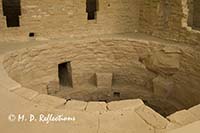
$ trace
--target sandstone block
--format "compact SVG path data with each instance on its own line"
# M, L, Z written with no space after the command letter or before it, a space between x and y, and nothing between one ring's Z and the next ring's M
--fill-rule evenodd
M115 101L108 103L108 109L112 111L117 110L132 109L134 110L135 109L141 106L142 105L143 105L145 104L141 101L143 100L137 99L133 99L135 100L129 100Z
M192 123L182 127L172 130L166 133L199 133L200 129L200 121L198 121L193 123Z
M174 84L172 80L165 78L161 76L159 76L154 79L153 80L153 86L154 94L158 96L168 97L173 89L174 88Z
M176 123L180 125L186 125L190 123L194 122L198 120L193 114L186 110L183 110L179 111L167 117L171 122Z
M48 107L57 107L63 105L63 107L66 102L66 100L65 99L52 96L44 94L41 94L39 95L32 100L34 102L40 105Z
M10 78L7 73L3 66L3 64L0 64L0 74L1 72L0 77L0 85L1 87L10 91L13 91L21 87L21 85L15 81ZM1 58L3 57L0 57L0 63L2 59Z
M87 106L87 102L75 100L71 100L67 102L64 108L68 110L78 110L82 111L85 110L86 106Z
M49 82L49 84L47 86L47 92L50 96L50 94L55 94L60 91L60 87L58 82L54 81L53 81Z
M96 112L97 110L97 112L106 111L107 109L107 104L104 102L88 102L88 104L86 110L87 111L92 111Z
M97 88L100 89L111 89L112 85L112 75L113 77L112 73L96 73L96 78Z
M26 88L20 88L16 90L13 92L20 96L25 98L26 99L31 100L38 95L40 94L36 91Z
M119 110L117 111L109 111L100 115L99 114L100 124L99 133L155 133L154 130L154 128L148 124L142 119L133 111L123 111Z
M147 106L144 105L136 109L136 113L144 120L150 125L157 129L162 129L166 128L169 122L166 120L168 119L166 119L156 112Z
M162 74L171 75L175 73L179 70L180 66L180 53L168 52L170 51L165 52L161 50L162 51L156 51L144 59L144 62L146 66L148 69L157 73Z
M198 105L197 105L193 107L188 110L190 112L197 118L200 120L200 104Z

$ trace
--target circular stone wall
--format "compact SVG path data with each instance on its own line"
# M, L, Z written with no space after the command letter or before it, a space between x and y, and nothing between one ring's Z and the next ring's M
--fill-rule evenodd
M200 54L197 49L191 47L160 43L156 42L149 42L131 39L97 39L99 40L85 41L76 41L72 43L52 44L44 45L15 51L7 54L4 58L4 66L10 76L25 87L35 90L41 93L49 94L70 99L75 99L87 101L108 101L141 98L148 105L163 115L168 115L180 109L187 108L200 103ZM59 64L64 62L70 62L71 67L72 83L72 87L60 87L59 84L58 72ZM111 83L112 87L104 88L99 88L97 75L98 73L103 74L112 74ZM49 88L54 90L55 93L49 93Z

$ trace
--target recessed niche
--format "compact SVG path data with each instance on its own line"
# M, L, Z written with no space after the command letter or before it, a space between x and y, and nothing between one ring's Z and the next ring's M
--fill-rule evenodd
M72 87L72 76L71 63L69 62L64 62L66 63L62 63L58 65L58 73L59 81L59 85L63 87Z
M29 35L29 37L35 37L35 33L34 32L30 32Z
M96 18L97 4L97 0L87 0L86 3L86 11L88 15L87 18L89 20L95 20Z
M3 9L3 15L6 16L6 21L7 27L19 27L20 25L20 21L19 17L21 14L21 4L20 6L21 1L19 0L4 0L2 1Z
M6 21L7 27L19 27L20 26L19 22L20 24L19 20L19 16L6 16Z
M189 8L188 17L188 25L194 29L198 29L199 31L200 27L200 7L199 9L200 5L200 1L198 0L188 0L188 10Z
M113 97L118 97L119 98L121 94L119 93L121 92L113 92Z
M102 102L108 103L108 101L107 100L103 100L101 99L97 101Z

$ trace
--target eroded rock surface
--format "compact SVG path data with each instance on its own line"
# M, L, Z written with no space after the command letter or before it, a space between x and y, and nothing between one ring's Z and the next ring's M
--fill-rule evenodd
M163 48L165 49L157 50L153 51L152 53L143 59L144 61L145 66L151 71L152 71L158 74L165 75L172 75L176 73L179 70L180 66L181 51L177 49L171 48Z

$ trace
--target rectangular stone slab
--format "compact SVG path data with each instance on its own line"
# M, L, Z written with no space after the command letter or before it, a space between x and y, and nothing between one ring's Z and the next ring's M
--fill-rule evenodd
M190 112L194 115L196 115L194 116L200 120L200 104L198 105L197 105L193 107L188 110Z
M96 73L96 80L97 88L100 89L111 89L112 85L112 75L113 77L112 73Z
M25 88L20 88L18 89L17 89L13 92L20 96L26 99L31 100L38 95L40 94L38 92L31 89Z
M84 111L86 109L87 103L87 102L75 100L71 100L69 101L68 101L64 107L65 109L70 110L75 110Z
M132 109L133 110L141 106L142 105L143 105L145 104L141 101L143 100L137 99L133 99L135 100L129 100L115 101L108 103L108 109L112 111L117 110Z
M56 96L50 96L45 94L41 94L39 95L32 100L34 102L40 105L48 107L55 107L62 106L63 104L63 107L66 102L66 100L62 98L54 97Z

